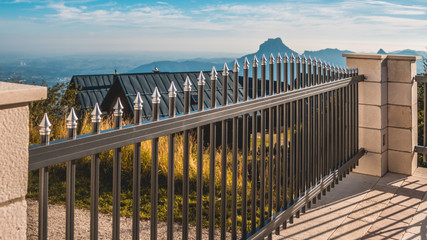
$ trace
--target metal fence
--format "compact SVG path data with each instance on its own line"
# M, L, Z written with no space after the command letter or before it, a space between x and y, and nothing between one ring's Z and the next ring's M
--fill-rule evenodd
M417 91L418 89L418 96L417 94L418 100L418 106L423 106L422 110L424 111L422 113L423 131L418 130L421 134L418 135L418 141L417 145L414 150L416 152L420 154L422 154L422 161L418 156L417 163L419 167L426 167L427 165L427 129L425 121L427 118L427 96L426 92L427 86L427 75L416 75L415 80L418 84ZM422 109L418 108L418 113L420 113ZM420 119L418 119L418 124L420 124ZM421 114L417 114L418 117Z
M217 73L214 67L207 77L201 72L198 79L198 111L189 112L191 84L187 79L184 84L184 114L175 117L176 88L173 82L169 90L169 117L159 119L160 94L155 88L152 98L152 121L141 122L141 98L137 96L134 103L134 124L122 127L122 106L119 99L114 108L114 129L100 132L101 112L97 104L92 113L93 133L88 135L76 136L77 119L72 109L67 121L69 139L49 143L50 124L46 115L40 124L41 144L30 147L29 171L39 169L39 239L47 239L48 179L48 167L55 164L66 162L66 239L74 239L75 159L91 155L91 239L98 239L99 157L99 153L113 149L113 239L120 239L121 147L134 144L133 165L133 239L139 239L139 214L141 167L140 152L140 142L148 140L152 141L151 166L151 239L157 239L158 169L158 141L160 136L168 136L167 225L167 239L173 239L174 235L181 234L183 239L188 239L189 213L189 131L197 127L196 239L202 239L203 168L209 168L209 239L214 239L215 226L219 224L222 240L229 231L232 238L257 239L266 237L284 228L320 198L356 165L364 150L358 148L358 82L364 79L357 70L331 66L325 62L293 56L281 58L280 54L275 58L272 54L268 60L263 55L260 68L255 55L251 65L246 58L243 64L243 97L239 98L237 79L234 84L232 104L227 102L227 88L223 88L222 106L216 106L213 100L209 109L203 109L203 90L206 77L210 78L212 100L216 93ZM174 232L174 150L175 136L178 132L183 134L183 202L182 233ZM218 199L215 195L215 147L222 147L221 164L221 174L220 223L215 222L215 206ZM210 155L209 166L203 166L203 129L210 130ZM227 164L230 160L232 167L232 187L231 206L227 205ZM249 98L249 70L257 77L259 67L261 78L252 77L252 98ZM224 86L228 83L229 70L226 63L222 72ZM239 65L236 60L232 73L238 79ZM238 233L237 220L239 214L242 220L241 233ZM238 174L242 180L242 193L237 188ZM232 131L232 143L227 143L227 131ZM242 155L242 164L240 169L237 159L240 150ZM222 138L221 146L215 146L217 136ZM227 151L232 151L232 158L227 160ZM233 119L231 128L226 126L229 119ZM231 217L231 229L225 224ZM217 132L218 123L222 125L221 132ZM242 194L239 203L237 194ZM257 87L260 80L261 92ZM243 145L238 149L239 140ZM231 207L231 215L226 214ZM252 182L250 190L248 182Z

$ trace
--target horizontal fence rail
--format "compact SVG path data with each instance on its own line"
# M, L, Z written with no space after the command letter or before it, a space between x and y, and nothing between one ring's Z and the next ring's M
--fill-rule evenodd
M209 109L204 109L203 103L204 85L207 78L211 81L211 99L215 99L218 73L214 67L209 75L200 71L197 84L198 100L198 111L190 112L190 93L193 87L188 77L184 82L184 114L175 115L175 105L177 92L173 81L169 90L169 117L159 118L160 92L155 88L152 98L152 120L141 122L142 99L138 93L134 103L134 124L122 126L123 108L119 98L114 107L114 128L100 132L101 112L97 103L92 113L92 134L76 136L77 118L73 109L67 119L68 139L49 142L51 125L46 114L40 125L41 143L29 147L29 171L39 169L39 239L47 239L48 166L67 162L66 193L66 239L74 239L75 163L81 157L91 156L90 192L91 196L91 239L98 239L99 161L101 152L113 150L113 206L112 237L120 240L121 148L133 144L133 178L132 239L139 239L140 228L139 224L141 176L141 142L151 140L151 221L150 239L158 239L159 165L159 137L168 137L167 216L167 239L173 239L178 233L174 230L175 170L175 134L183 134L182 221L182 239L188 239L190 186L189 181L190 132L195 133L197 154L197 172L195 192L196 196L196 240L203 237L203 220L208 220L208 238L213 239L218 232L222 239L229 238L257 239L272 236L273 232L278 233L319 199L354 167L365 151L358 148L358 82L364 79L357 70L333 66L310 58L279 55L268 58L262 57L260 66L255 56L251 64L246 58L243 64L243 95L239 96L239 64L236 59L231 72L226 63L222 69L223 85L227 85L229 74L233 74L233 101L228 103L228 88L223 88L223 101L219 107L213 100ZM203 171L209 167L209 209L207 217L203 214L204 188ZM216 149L221 149L220 189L216 189L215 181ZM204 150L206 145L210 145L208 166L203 165ZM249 94L249 73L252 69L252 95ZM231 166L231 182L227 178L227 166ZM220 209L220 221L215 220L216 208ZM226 193L229 183L233 194ZM209 140L204 139L204 134L209 134ZM242 184L238 187L239 178Z

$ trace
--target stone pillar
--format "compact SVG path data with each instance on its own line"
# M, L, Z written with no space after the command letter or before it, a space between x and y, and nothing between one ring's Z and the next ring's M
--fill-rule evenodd
M32 101L41 100L46 98L47 92L45 87L27 85L3 82L0 82L0 183L0 239L26 239L27 218L26 211L27 207L25 197L27 192L28 172L28 152L29 130L29 112L28 103Z
M359 83L359 147L367 149L368 153L360 159L359 165L355 170L355 172L378 176L382 176L388 171L406 174L411 174L415 171L417 163L414 148L417 142L417 85L414 81L414 77L416 73L416 61L417 57L409 56L386 55L372 54L343 54L347 59L347 67L358 67L360 74L364 74L366 78L364 82Z

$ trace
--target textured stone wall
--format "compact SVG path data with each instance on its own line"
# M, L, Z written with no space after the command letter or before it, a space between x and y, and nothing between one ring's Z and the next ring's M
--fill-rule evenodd
M29 112L27 104L20 104L22 105L0 106L0 184L0 239L25 239L26 229L26 205L25 196L27 191L28 173L28 162L29 116Z
M28 85L0 82L0 240L19 239L26 239L27 221L26 213L27 207L25 196L27 192L28 172L29 111L28 102L45 99L47 91L45 87L41 87Z

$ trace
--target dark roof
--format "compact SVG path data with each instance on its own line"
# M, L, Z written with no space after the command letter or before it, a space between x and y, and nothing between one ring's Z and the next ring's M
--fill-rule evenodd
M164 117L168 115L168 105L169 103L168 90L172 81L174 82L177 89L176 110L176 114L183 113L184 95L184 83L187 75L189 77L192 84L191 96L197 95L197 91L198 87L197 82L197 78L200 72L176 72L172 73L166 72L161 72L159 73L122 74L117 75L117 79L112 86L110 90L105 97L104 101L101 106L102 111L110 111L110 107L120 94L124 94L127 102L123 105L133 106L133 102L136 96L137 92L140 92L143 102L143 118L151 118L152 98L151 96L156 86L157 86L161 95L160 112L160 117ZM204 87L204 107L209 109L211 102L211 96L210 91L211 87L210 72L204 72L206 85ZM222 72L218 71L218 77L216 95L216 103L218 107L222 102L222 85L223 79ZM232 102L233 87L233 75L230 71L228 83L228 103ZM242 99L242 87L239 83L239 99ZM191 111L197 110L197 104L191 104ZM130 107L129 112L133 114L133 107Z
M103 75L74 75L71 80L71 81L78 90L77 97L77 102L82 106L80 107L84 110L89 108L92 109L96 103L101 104L113 83L116 75L112 74L105 74Z

